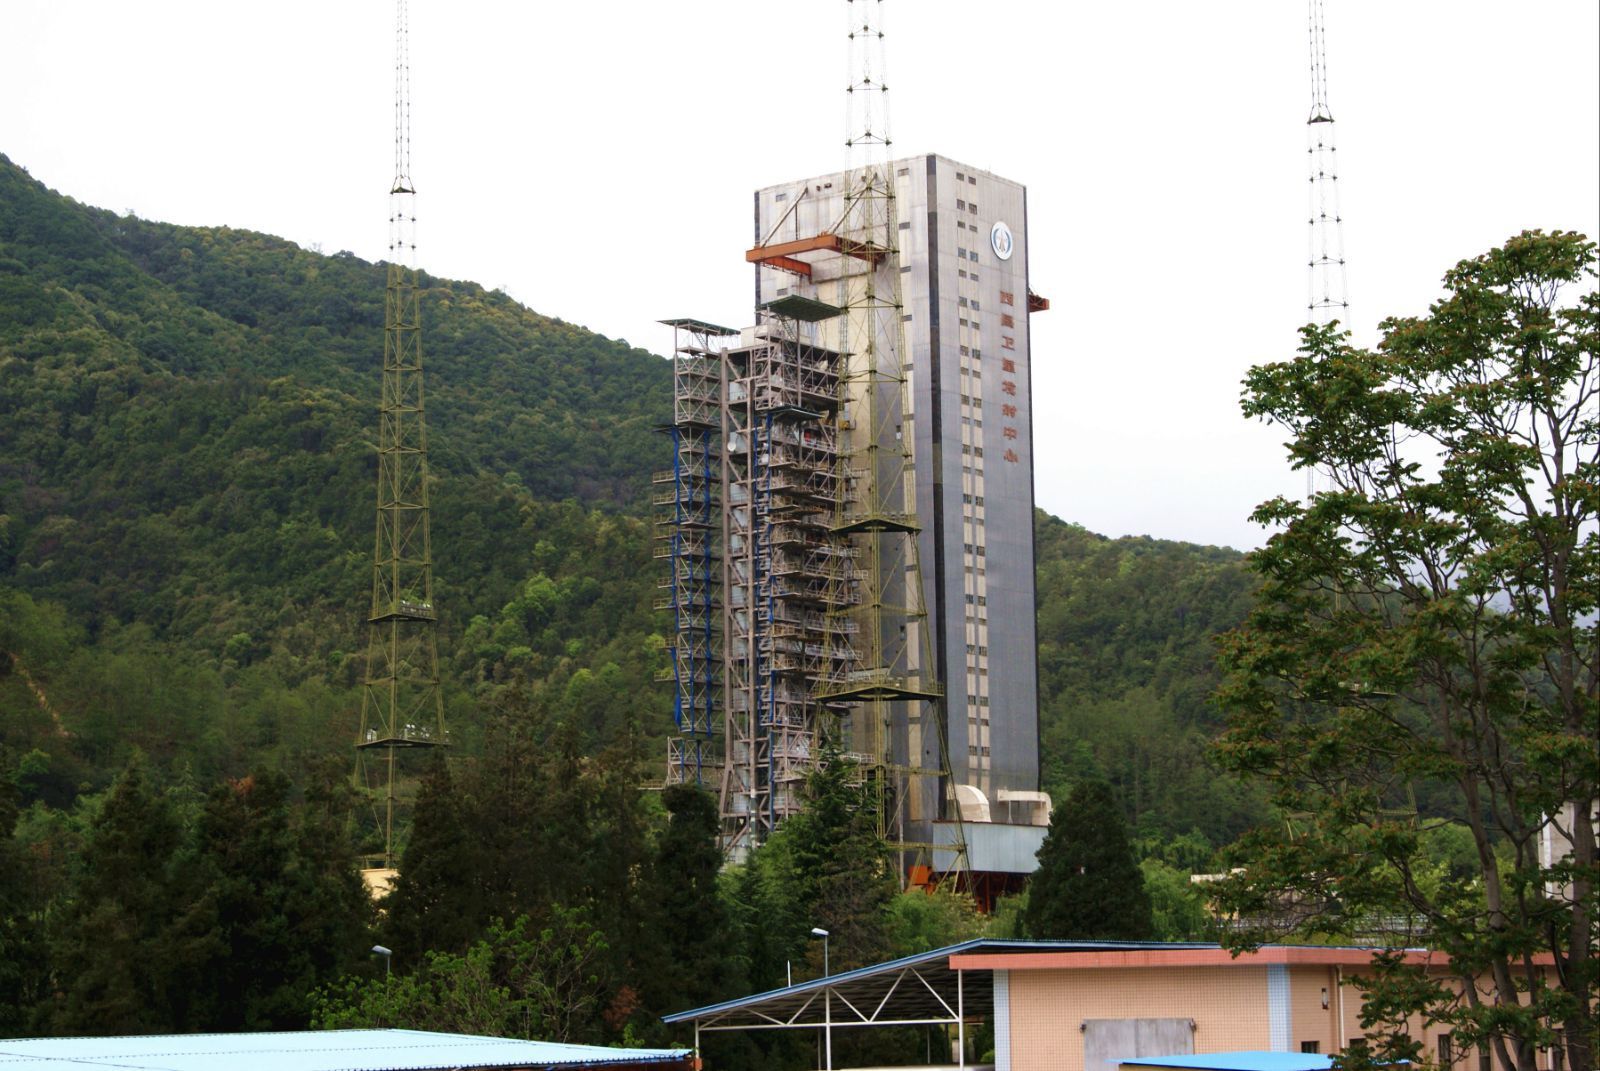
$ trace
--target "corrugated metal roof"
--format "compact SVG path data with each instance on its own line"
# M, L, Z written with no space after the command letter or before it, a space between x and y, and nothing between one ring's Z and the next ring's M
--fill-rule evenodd
M691 1050L671 1049L627 1049L405 1030L335 1030L320 1031L0 1040L0 1067L118 1068L133 1071L345 1071L459 1071L483 1068L577 1068L684 1061Z
M906 1009L909 1018L920 1010L931 1010L930 1002L937 1002L936 989L945 989L946 1002L953 1006L956 998L955 972L947 970L948 958L965 953L996 952L1106 951L1177 948L1203 948L1215 945L1127 941L1052 941L975 938L961 943L825 977L817 978L779 989L663 1016L663 1021L670 1024L716 1017L725 1024L731 1022L726 1013L749 1010L757 1017L750 1022L770 1021L773 1016L783 1019L810 1002L815 993L827 989L865 998L878 990L895 988L895 976L904 969L927 966L938 970L922 989L908 989L904 999L921 1001L924 1007ZM968 992L966 1009L973 1014L987 1014L988 992Z

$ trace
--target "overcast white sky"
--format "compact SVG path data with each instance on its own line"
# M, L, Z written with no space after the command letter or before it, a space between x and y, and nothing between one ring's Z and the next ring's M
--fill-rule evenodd
M896 155L935 151L1028 184L1033 288L1054 304L1034 321L1037 494L1041 507L1107 535L1138 534L1247 547L1263 538L1246 516L1259 500L1305 487L1284 465L1280 434L1238 416L1239 381L1250 364L1291 355L1305 314L1307 33L1304 1L892 0L884 18ZM414 164L424 268L502 288L534 309L661 353L671 341L659 318L690 315L735 325L749 321L752 189L843 166L845 53L843 0L515 3L411 0ZM0 19L0 152L75 199L153 219L256 229L374 260L384 256L391 157L392 4L381 0L149 3L6 0ZM1336 122L1354 331L1370 343L1382 316L1425 312L1445 269L1525 228L1600 229L1600 5L1590 0L1327 0L1330 102Z

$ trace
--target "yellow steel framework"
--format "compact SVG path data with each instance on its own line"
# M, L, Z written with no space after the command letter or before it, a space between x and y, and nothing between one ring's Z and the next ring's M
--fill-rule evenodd
M357 751L357 776L370 795L382 830L384 868L396 866L396 817L399 778L398 755L402 750L440 746L448 743L439 680L429 516L427 445L417 271L415 267L415 189L410 175L409 76L406 0L397 0L395 83L395 171L390 193L390 263L387 269L384 346L379 418L376 524L367 659Z
M835 260L812 274L813 285L831 288L844 311L839 348L851 355L840 383L847 475L836 500L834 533L850 537L856 547L858 602L835 612L849 613L855 623L857 660L848 676L822 689L818 698L829 704L855 704L847 723L847 746L877 794L883 835L899 854L902 875L917 867L933 874L933 844L910 837L909 828L940 817L923 811L930 799L936 809L949 784L948 733L928 622L920 560L912 451L911 365L904 335L896 180L889 167L888 88L883 76L882 0L847 0L852 58L847 139L850 156L842 215L832 229L838 239ZM958 821L953 867L938 869L957 874L965 869L965 848ZM933 794L919 791L919 780L935 778L939 787Z

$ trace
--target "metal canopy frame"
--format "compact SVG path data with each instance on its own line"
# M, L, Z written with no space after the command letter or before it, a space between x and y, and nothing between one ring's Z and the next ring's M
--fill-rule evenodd
M696 1052L701 1032L796 1029L823 1031L827 1067L832 1068L832 1031L837 1028L931 1025L955 1026L964 1064L966 1025L994 1013L992 969L956 969L950 964L953 956L971 953L1020 954L1059 951L1123 951L1216 946L1182 945L1148 942L1025 941L980 938L947 947L663 1017L665 1024L694 1023ZM981 980L965 978L970 972L988 976Z

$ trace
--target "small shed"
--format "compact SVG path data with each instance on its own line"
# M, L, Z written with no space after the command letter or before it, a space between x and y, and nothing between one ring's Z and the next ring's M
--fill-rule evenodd
M47 1071L54 1067L78 1070L104 1068L125 1071L355 1071L564 1071L594 1068L609 1071L693 1071L693 1052L685 1049L630 1049L519 1040L496 1037L391 1029L99 1037L51 1038L0 1040L0 1065L16 1064Z

